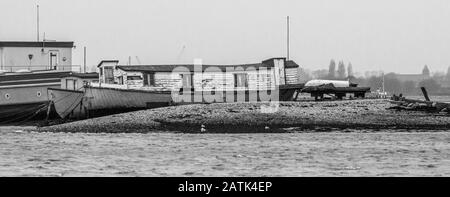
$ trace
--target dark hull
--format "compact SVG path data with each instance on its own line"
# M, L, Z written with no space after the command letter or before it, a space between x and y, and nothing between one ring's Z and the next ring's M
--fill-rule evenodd
M49 104L49 96L46 88L61 87L61 77L66 75L70 72L56 71L42 71L34 73L11 73L0 75L0 123L12 123L21 122L29 120L42 120L46 118ZM52 107L48 118L52 118L55 114Z
M46 118L48 109L49 102L35 102L33 103L14 104L8 105L1 105L0 108L0 124L13 123L26 121L33 120L42 120ZM55 116L54 109L51 108L50 114L48 114L52 116L49 118L53 118Z

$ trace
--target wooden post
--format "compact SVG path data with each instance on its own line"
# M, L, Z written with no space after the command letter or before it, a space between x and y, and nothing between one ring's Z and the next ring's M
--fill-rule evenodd
M427 90L426 91L425 87L421 87L422 92L426 100L426 101L430 101L430 99L428 95Z

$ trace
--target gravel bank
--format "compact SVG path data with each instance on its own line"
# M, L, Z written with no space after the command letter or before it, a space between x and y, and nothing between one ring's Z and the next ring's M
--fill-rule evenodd
M168 131L191 132L201 132L201 125L205 126L206 132L285 132L294 127L296 131L301 130L309 130L326 131L332 129L418 129L436 130L450 129L450 115L431 114L424 112L414 112L386 110L393 105L383 100L350 100L348 101L304 102L281 102L277 111L273 113L261 113L261 107L262 103L225 103L176 106L120 114L40 128L38 130L44 132L84 132L97 133L101 132L112 133L127 133L136 132L140 133Z

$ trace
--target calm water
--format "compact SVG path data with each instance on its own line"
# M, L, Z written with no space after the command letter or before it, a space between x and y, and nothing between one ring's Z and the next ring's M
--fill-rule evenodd
M344 133L335 132L329 133L250 134L186 134L164 133L138 134L77 134L21 132L21 128L9 127L0 127L0 176L450 176L450 132L388 132L366 133L362 132Z

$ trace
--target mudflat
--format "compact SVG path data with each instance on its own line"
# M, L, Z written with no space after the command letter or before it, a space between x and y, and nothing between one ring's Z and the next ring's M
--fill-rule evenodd
M140 133L170 131L175 132L200 133L235 133L244 132L249 133L253 132L260 133L302 131L327 131L335 129L341 130L352 129L371 130L400 129L421 129L429 131L450 129L450 115L412 111L398 111L387 108L394 106L386 100L374 99L357 100L314 102L281 102L277 104L263 103L223 103L174 106L119 114L39 128L36 130L42 132L68 132L105 133Z

